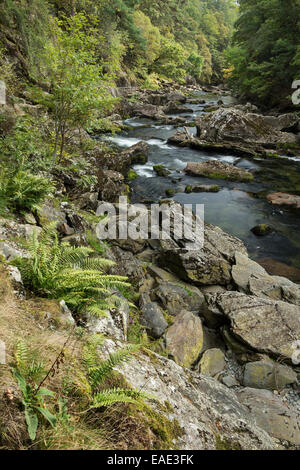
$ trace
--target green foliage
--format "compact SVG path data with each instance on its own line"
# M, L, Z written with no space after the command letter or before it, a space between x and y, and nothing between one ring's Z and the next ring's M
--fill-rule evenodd
M161 41L161 48L160 53L158 58L155 62L153 66L153 70L164 77L179 81L183 81L186 74L185 66L186 60L186 53L183 47L173 39L172 35L171 37L163 37Z
M147 395L139 391L131 389L122 389L117 387L111 388L103 387L104 381L113 375L115 368L129 361L134 353L138 351L140 347L139 345L130 345L109 355L108 359L102 360L98 357L103 343L103 338L97 336L87 343L84 349L83 364L86 372L86 376L90 387L91 399L90 408L99 408L119 402L126 403L141 404L143 398L148 398Z
M236 29L233 44L227 51L227 57L230 64L234 67L231 80L233 84L239 92L248 98L267 105L286 104L292 93L291 87L293 81L297 79L300 73L299 48L300 22L300 0L294 0L255 0L251 1L241 0L240 5L240 16L236 24Z
M54 398L54 393L46 388L40 386L37 382L44 371L43 364L31 358L24 341L20 340L17 344L15 355L16 367L14 367L12 371L22 394L22 403L24 407L25 418L29 436L32 441L36 440L36 435L40 418L44 419L53 427L55 427L57 421L56 416L50 412L45 403L45 398Z
M50 110L54 119L55 131L54 158L59 149L60 160L62 158L67 138L71 136L75 129L95 127L99 118L104 117L106 112L110 111L115 101L109 93L107 87L111 82L112 76L105 74L102 66L97 62L97 50L100 40L94 27L89 27L88 20L82 12L63 20L51 19L52 39L45 44L44 63L44 75L46 80L50 82L50 93L45 94L39 87L32 91L36 100Z
M21 271L24 285L38 294L65 300L67 304L79 313L83 312L98 316L105 316L107 309L114 308L118 299L113 294L119 287L129 286L125 277L106 274L107 269L115 263L111 261L97 257L89 257L94 253L92 249L87 247L73 247L66 243L60 243L53 224L43 230L39 238L35 232L28 246L30 258L25 258L15 261Z
M14 173L9 172L8 168L2 167L0 175L0 197L2 201L7 207L15 211L31 211L37 208L40 203L53 191L53 184L47 179L32 174L28 171L19 170Z

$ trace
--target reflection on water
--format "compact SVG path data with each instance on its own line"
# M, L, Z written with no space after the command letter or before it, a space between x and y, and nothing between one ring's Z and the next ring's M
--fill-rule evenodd
M127 148L142 140L147 141L150 146L149 159L147 165L137 165L133 168L140 176L131 183L133 202L151 201L166 198L166 189L175 189L177 193L174 199L181 203L205 204L205 220L209 223L220 226L225 231L236 236L244 241L252 258L273 258L300 268L300 214L285 211L271 206L265 199L265 192L281 190L300 191L300 157L294 157L284 160L254 160L242 159L230 154L226 155L177 147L167 144L167 139L175 133L175 127L170 125L162 125L157 122L144 119L133 118L124 121L131 129L120 135L108 138L111 142L122 148ZM187 162L193 161L198 162L209 160L221 160L255 172L255 181L250 183L241 183L187 176L183 171ZM186 185L199 185L202 184L217 184L223 189L218 193L200 193L184 194ZM224 104L232 103L233 99L229 96L219 96L202 92L197 94L197 98L206 100L206 105L215 105L220 98ZM270 225L276 230L265 237L260 238L251 233L251 228L262 223ZM172 172L168 178L158 177L153 170L153 165L162 164ZM186 114L188 121L196 115L203 113L203 105L187 103L187 106L194 112ZM192 134L196 132L196 127L188 129Z

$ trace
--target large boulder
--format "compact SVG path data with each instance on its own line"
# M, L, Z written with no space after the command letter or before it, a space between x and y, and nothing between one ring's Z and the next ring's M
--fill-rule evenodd
M300 422L299 415L296 410L285 404L282 401L279 397L274 395L271 391L254 389L250 388L246 388L238 392L238 398L242 404L246 406L259 427L263 429L271 436L282 441L286 441L287 446L296 445L298 449L300 445Z
M280 300L300 306L300 287L288 279L283 277L269 275L262 266L251 260L248 257L241 253L235 253L236 264L232 268L232 278L240 291L254 295L258 297L267 297L276 300Z
M264 360L262 361L254 362L246 364L244 374L243 382L246 387L271 390L280 390L284 388L288 385L291 385L297 383L297 374L293 369L287 366L276 363L270 360Z
M174 358L176 362L184 367L190 368L196 363L201 354L210 349L222 347L222 343L220 338L216 332L205 327L202 323L201 319L194 313L186 311L182 311L179 315L177 315L174 322L166 333L166 346L167 350Z
M153 353L149 354L141 353L119 368L120 372L131 386L152 396L151 405L159 414L163 418L167 417L171 422L176 422L181 432L173 438L173 446L182 450L205 450L228 449L255 450L274 450L278 448L276 442L262 429L256 424L248 409L239 402L235 393L212 378L192 371L187 371L172 361ZM119 347L114 341L106 341L105 346L107 353L111 353Z
M300 208L300 196L289 194L288 193L276 192L277 193L268 194L267 199L272 205L279 206L285 206L290 208L299 210Z
M128 103L127 101L126 106L126 113L131 117L141 117L154 120L158 120L162 119L165 115L164 116L163 108L160 106L156 106L151 104L141 103Z
M129 156L131 165L140 164L145 164L148 160L149 151L150 147L148 143L144 141L141 141L122 152L121 156L126 160Z
M297 143L296 136L290 133L284 132L280 129L291 128L291 119L284 117L278 118L251 113L246 113L235 108L221 108L214 112L202 116L197 123L197 137L206 141L219 142L241 142L249 144L265 144L288 143ZM293 117L292 122L295 122Z
M231 330L237 338L256 351L287 359L291 361L295 352L295 341L300 340L300 307L285 302L251 296L236 292L227 292L210 296L208 300L209 306L213 309L217 309L229 319L231 324Z
M188 175L196 176L200 176L213 179L223 179L235 181L248 182L253 180L254 178L251 172L235 166L231 164L222 162L217 160L209 160L211 161L199 162L188 162L185 171Z
M189 286L181 285L177 283L169 282L161 282L158 286L153 293L166 311L171 315L175 316L179 314L182 310L186 309L194 312L199 313L202 308L204 301L204 296L198 289L193 286Z
M205 223L204 228L204 239L202 244L201 237L196 233L196 239L192 242L187 235L189 230L186 231L185 238L181 240L160 240L160 250L159 261L161 266L167 268L183 280L199 286L216 285L228 285L231 281L231 265L233 264L235 252L240 251L246 255L246 248L240 240L227 234L217 227ZM181 206L176 203L171 203L171 210L179 221L180 217Z

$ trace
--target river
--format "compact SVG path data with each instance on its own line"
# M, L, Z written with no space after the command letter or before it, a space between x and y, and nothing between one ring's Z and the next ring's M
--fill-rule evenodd
M139 177L130 183L132 191L131 199L132 203L166 199L166 189L174 189L178 191L174 197L177 202L191 204L204 204L206 222L219 226L225 231L243 240L252 258L256 260L263 259L273 259L300 268L300 214L293 211L288 211L272 206L265 198L267 192L286 191L300 192L300 157L257 159L240 158L228 153L228 155L177 147L167 144L167 139L177 131L172 125L159 125L157 122L133 117L124 122L130 129L116 136L109 137L110 141L121 148L127 148L142 140L146 141L150 146L149 160L146 165L136 165L134 169ZM255 180L249 183L241 183L187 176L183 171L187 162L197 162L214 159L235 164L242 168L255 171ZM194 98L205 100L205 105L187 103L186 107L194 111L181 114L189 122L205 111L203 106L214 105L222 98L224 104L231 104L235 100L230 96L223 96L202 92L196 92ZM183 193L186 185L217 184L223 189L217 193ZM250 230L259 224L267 224L274 228L273 232L263 237L257 237ZM172 173L167 177L158 177L152 167L161 163ZM190 127L190 133L196 133L196 128Z

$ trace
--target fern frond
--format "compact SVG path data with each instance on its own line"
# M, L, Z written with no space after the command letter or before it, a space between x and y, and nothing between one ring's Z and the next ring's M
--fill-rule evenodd
M20 371L25 371L27 367L28 361L28 351L27 347L25 343L22 339L19 339L16 346L15 356L17 368Z
M101 391L97 393L93 396L93 400L91 408L99 408L104 406L108 406L115 403L120 403L120 402L124 403L141 404L143 399L147 399L150 397L146 394L135 390L114 388L115 389L109 389Z
M88 375L90 380L92 391L107 377L111 374L114 368L123 364L127 362L131 359L133 353L137 352L141 346L137 345L131 345L126 348L117 351L110 355L109 358L103 361L99 365L88 368Z

